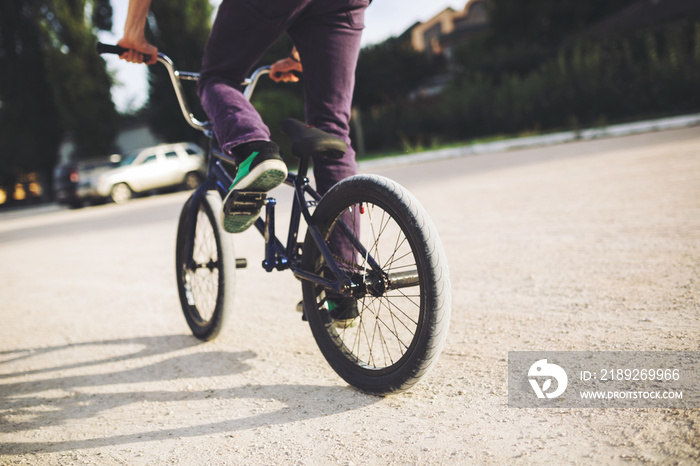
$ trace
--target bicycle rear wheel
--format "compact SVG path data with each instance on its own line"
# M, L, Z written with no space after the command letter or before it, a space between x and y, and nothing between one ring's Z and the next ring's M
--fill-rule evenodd
M352 298L356 300L358 314L352 325L332 319L329 303L338 300L338 295L308 281L303 282L304 309L316 342L331 367L348 383L366 392L381 395L407 390L418 382L436 362L448 331L451 303L449 272L444 251L436 230L425 211L411 194L397 183L379 176L353 176L337 184L323 198L316 209L313 219L337 263L352 280ZM330 270L312 236L308 232L303 247L302 268L325 277Z
M201 195L196 191L185 204L180 215L176 244L176 265L178 290L182 309L188 324L194 336L204 341L216 338L232 309L236 266L232 237L224 231L218 218L222 210L222 204L219 195L214 191ZM195 202L199 203L197 211L190 216L190 207ZM188 258L188 251L192 252Z

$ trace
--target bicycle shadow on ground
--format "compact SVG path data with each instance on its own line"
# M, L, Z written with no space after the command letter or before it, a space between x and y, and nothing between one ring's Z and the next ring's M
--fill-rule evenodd
M51 372L96 366L123 361L163 354L196 346L202 343L188 335L171 335L169 336L140 337L77 343L47 347L19 349L8 351L0 351L0 380L12 377L34 375ZM64 350L78 349L89 347L98 347L119 346L121 345L136 345L141 346L140 350L126 354L120 354L103 358L75 363L68 363L61 365L12 373L1 371L5 365L19 361L39 357ZM0 385L0 394L2 394L2 385Z
M76 421L99 418L107 425L117 422L130 405L158 406L162 411L164 403L197 402L213 403L207 412L216 412L220 401L247 400L271 400L283 404L281 409L239 418L170 428L151 425L139 426L137 432L63 441L3 442L1 455L59 452L181 438L205 436L301 421L359 409L376 402L379 398L362 394L347 386L282 385L248 385L223 388L183 389L181 383L188 382L212 386L211 378L242 374L252 368L246 361L258 357L254 352L205 351L191 352L191 347L203 344L188 336L173 335L160 337L116 340L51 347L0 352L0 368L10 362L91 345L143 345L142 350L78 363L71 363L13 374L0 374L0 378L17 377L27 374L34 376L20 382L0 383L0 433L32 432L49 426L66 425ZM165 383L173 389L143 389L143 383ZM143 357L149 357L147 364L125 369L120 366L139 364ZM56 372L59 376L40 379L35 377ZM124 384L136 384L136 390L125 389ZM68 371L77 375L59 375ZM190 351L186 354L176 354L182 350ZM117 389L104 389L111 386Z

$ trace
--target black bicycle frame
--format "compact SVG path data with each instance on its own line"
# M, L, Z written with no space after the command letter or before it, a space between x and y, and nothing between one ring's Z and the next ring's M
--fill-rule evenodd
M261 217L256 220L255 226L265 239L265 258L263 265L266 271L291 269L295 276L345 295L351 293L352 281L338 265L318 229L313 223L308 205L317 203L321 197L316 191L312 189L306 176L309 166L309 158L300 158L298 174L289 174L284 183L294 188L295 193L286 248L275 235L275 198L266 198L265 220ZM223 166L222 159L226 160L217 147L210 144L208 159L207 177L191 196L188 202L185 262L191 271L198 267L193 258L193 251L197 216L200 206L208 191L216 189L223 200L228 192L233 180ZM177 70L170 58L160 52L156 60L167 69L183 116L190 126L204 133L212 143L216 140L210 122L198 120L190 110L181 87L181 80L197 81L200 74ZM309 233L316 244L334 278L328 279L302 269L298 238L301 216L306 220ZM341 220L340 225L358 252L367 259L372 270L382 273L376 261L370 256L349 227ZM245 87L244 95L249 101L260 77L270 72L270 65L256 70L241 84ZM98 53L124 53L127 49L98 43ZM306 202L307 194L311 197L312 201Z
M295 193L293 203L286 246L276 237L275 224L275 213L276 199L268 197L265 202L265 216L256 219L255 226L265 240L265 257L261 266L267 271L291 269L295 276L344 295L350 295L352 282L350 278L338 265L319 230L313 222L309 207L315 205L322 198L310 185L307 176L309 165L309 158L300 158L297 174L289 173L284 183L293 188ZM233 180L224 168L221 159L213 154L218 148L209 147L207 177L190 198L188 210L188 225L185 256L188 267L195 268L193 252L197 213L207 191L216 189L223 200L227 194ZM326 278L302 269L300 249L301 245L298 240L299 229L302 215L307 225L308 232L312 237L331 272L332 278ZM369 258L367 252L347 226L342 226L360 254ZM369 263L373 270L379 270L378 264L371 257ZM205 131L208 137L212 138L210 131ZM311 197L307 202L307 195Z
M311 196L313 204L317 203L321 196L311 188L306 176L309 165L308 157L300 158L298 174L289 174L284 183L294 188L295 193L286 248L275 235L275 198L267 198L265 205L265 219L257 218L255 226L265 239L265 258L263 265L266 271L291 269L298 278L309 281L342 294L349 294L352 290L352 281L336 262L318 229L313 223L306 197ZM194 241L199 208L209 190L216 190L223 200L226 196L233 181L221 162L227 158L212 144L216 139L210 122L198 120L190 110L181 85L181 81L198 81L200 74L177 70L171 59L162 53L158 53L157 59L167 70L183 116L189 125L205 134L211 142L208 153L207 177L188 200L187 227L185 242L185 262L188 269L194 270L198 267L193 258ZM301 215L305 220L310 234L320 251L333 276L330 280L302 269L298 238ZM361 244L352 230L340 219L341 228L359 253L366 257L371 268L375 271L382 273L378 265ZM241 85L245 87L243 94L246 99L250 99L260 77L270 72L270 65L256 69ZM122 54L128 50L119 46L97 43L97 53Z

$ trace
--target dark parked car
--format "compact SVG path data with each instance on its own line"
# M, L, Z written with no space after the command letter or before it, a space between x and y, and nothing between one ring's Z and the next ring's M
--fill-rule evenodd
M61 204L68 205L75 208L83 206L87 202L93 202L97 200L93 186L93 180L102 173L118 165L121 157L116 154L108 158L102 158L76 162L72 162L56 166L53 177L53 184L54 200Z

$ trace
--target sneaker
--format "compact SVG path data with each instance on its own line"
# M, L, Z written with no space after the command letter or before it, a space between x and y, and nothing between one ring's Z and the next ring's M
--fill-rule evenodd
M233 149L234 155L238 160L243 160L239 164L235 179L229 189L229 194L232 190L266 192L278 186L287 178L287 168L279 153L279 147L272 141L255 141L240 146Z
M340 298L336 300L327 300L325 305L323 306L326 310L331 309L329 312L333 321L334 326L341 328L351 328L357 326L359 322L359 314L355 300L351 298ZM302 313L302 320L307 321L302 299L296 306L297 312Z
M352 298L338 298L334 299L328 299L326 304L330 315L333 321L334 326L338 328L351 328L357 326L360 319L356 300Z
M265 196L259 193L265 193L281 184L287 178L287 168L279 153L279 147L272 141L254 141L234 148L233 155L243 162L239 163L235 178L224 201L224 210L223 225L225 230L230 233L240 233L253 225L258 217ZM253 193L246 196L242 193ZM255 199L250 198L257 195Z

